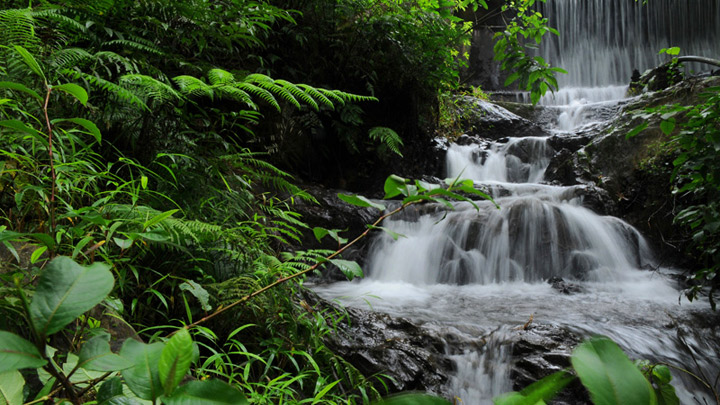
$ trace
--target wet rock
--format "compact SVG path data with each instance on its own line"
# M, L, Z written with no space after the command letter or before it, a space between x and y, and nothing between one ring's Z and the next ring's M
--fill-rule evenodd
M453 370L454 365L443 353L445 341L430 334L421 327L403 318L394 318L386 314L352 308L346 308L349 321L338 324L336 333L327 338L328 347L349 362L366 376L383 374L392 378L384 380L391 393L412 390L427 391L442 395L448 395L445 391L449 373ZM317 310L331 308L336 311L343 311L335 305L307 291L305 299ZM378 383L377 389L381 392L385 392L385 388Z
M574 283L566 282L563 278L559 277L552 277L547 281L552 287L554 289L561 293L566 295L570 295L583 292L582 287Z
M577 346L581 339L573 333L563 328L553 325L532 323L517 331L512 338L513 344L512 356L514 360L511 375L514 390L518 391L539 380L551 374L565 369L570 366L570 358L573 348ZM589 396L583 386L576 380L557 395L553 400L552 404L572 404L579 405L590 404Z
M580 184L583 176L583 170L577 163L577 154L567 149L561 149L550 161L544 175L544 180L555 185L569 186L571 185Z
M574 133L576 134L554 135L548 138L548 142L551 147L556 150L566 149L572 152L576 152L577 151L589 143L592 139L592 134L584 133Z
M525 136L543 136L545 134L541 127L533 122L519 116L496 104L472 97L466 96L462 96L456 105L459 110L458 115L460 117L460 125L468 135L474 136L486 139L497 140L504 137Z

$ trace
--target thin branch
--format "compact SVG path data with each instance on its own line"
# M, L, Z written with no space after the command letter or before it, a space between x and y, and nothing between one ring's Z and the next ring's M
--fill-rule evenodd
M48 148L50 168L52 182L51 183L51 194L49 206L51 226L50 231L51 235L55 230L56 226L55 211L56 178L55 168L54 167L53 144L52 127L48 113L48 108L52 87L46 85L47 91L45 101L43 106L43 110L46 122L48 133Z
M322 261L315 264L309 268L279 279L274 282L243 297L226 306L218 308L215 312L184 327L188 329L203 323L238 305L243 303L281 284L318 269L318 267L343 253L346 250L368 235L373 228L377 226L385 219L400 212L410 205L420 202L421 201L412 201L403 204L394 210L381 216L367 229L353 240L342 247L327 257ZM175 330L170 336L176 332Z

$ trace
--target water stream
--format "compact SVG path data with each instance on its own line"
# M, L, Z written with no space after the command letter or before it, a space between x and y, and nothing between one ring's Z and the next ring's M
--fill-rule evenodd
M386 234L378 234L372 242L365 267L366 279L315 287L320 295L343 303L411 319L433 335L457 335L460 341L477 343L446 353L456 366L447 390L466 404L490 404L493 397L514 389L511 377L513 363L511 337L526 322L562 327L581 336L604 335L614 339L632 357L673 364L714 377L720 368L717 338L695 324L709 311L707 301L686 302L671 276L678 270L659 266L641 233L618 218L599 215L583 205L586 193L578 188L543 184L543 175L554 152L545 138L510 134L511 138L465 146L451 145L447 153L446 176L470 178L494 197L501 209L486 201L478 201L479 211L465 203L458 204L450 213L438 207L425 207L387 219L383 225L404 236L396 240ZM549 120L547 131L561 136L606 119L624 93L632 69L654 66L659 47L684 46L690 54L717 48L720 41L709 43L707 38L720 38L720 4L712 0L651 0L652 9L642 9L633 0L548 0L545 12L560 29L562 38L545 50L548 60L571 71L564 83L568 88L544 103L556 118ZM709 393L683 373L673 372L681 404L713 403ZM573 294L561 294L546 281L559 277L577 286ZM688 11L685 3L694 3L706 12ZM670 16L687 11L687 18L678 23ZM617 62L617 55L631 64Z

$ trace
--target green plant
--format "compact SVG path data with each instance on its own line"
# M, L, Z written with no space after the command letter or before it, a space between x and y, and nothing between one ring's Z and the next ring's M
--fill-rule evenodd
M534 48L541 43L543 36L549 33L559 35L557 30L547 26L547 19L532 8L536 0L513 0L504 4L501 10L506 11L512 10L516 12L515 16L507 25L503 31L495 34L496 42L494 48L495 60L500 61L503 70L508 70L512 72L505 81L505 87L518 80L520 89L530 91L532 104L536 104L539 100L548 90L553 91L558 90L558 84L555 78L555 73L567 73L564 69L557 67L551 67L541 56L531 56L526 52L526 48Z
M700 268L694 271L690 278L693 284L684 292L690 300L697 298L706 287L711 306L715 308L714 296L718 283L717 273L720 268L720 207L717 202L720 188L720 167L717 160L717 152L720 147L720 87L710 87L701 95L702 102L692 106L673 105L648 108L640 117L660 116L660 130L671 139L665 144L665 150L670 151L676 156L673 161L674 169L669 179L674 194L682 197L683 204L673 221L690 232L689 248L693 256L697 255ZM649 123L645 122L626 134L628 138L635 136L647 128Z
M667 367L660 365L651 365L647 362L632 363L627 356L612 340L602 337L594 337L580 344L573 352L571 357L572 369L588 391L592 400L595 405L615 405L632 403L640 405L669 404L679 404L679 399L670 383L672 377ZM508 393L494 399L495 405L531 405L544 404L576 378L568 371L560 371L538 381L519 392Z

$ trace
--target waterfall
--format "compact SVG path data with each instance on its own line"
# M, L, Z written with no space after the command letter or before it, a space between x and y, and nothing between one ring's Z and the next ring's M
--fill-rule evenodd
M720 3L716 0L649 0L644 6L642 1L626 0L547 0L546 4L538 2L539 11L548 18L549 24L560 32L560 36L548 35L541 47L541 55L554 66L559 66L568 71L568 75L558 75L560 88L602 88L629 84L634 68L642 72L668 60L669 56L657 54L661 49L676 46L681 48L681 55L695 55L716 58L720 58ZM708 70L707 66L696 64L688 64L688 71Z
M494 198L500 208L487 201L454 204L455 209L449 212L441 205L421 205L386 219L382 226L402 236L378 233L370 245L365 266L366 280L314 287L321 295L354 306L368 308L423 323L430 330L452 330L461 342L478 343L446 350L455 367L447 384L448 392L466 404L491 404L493 397L519 387L513 387L514 358L512 338L529 319L583 336L606 335L618 342L631 357L704 370L714 376L720 364L716 337L681 322L707 309L707 302L677 302L681 294L670 276L678 272L655 264L652 251L641 234L621 219L596 213L583 205L588 195L581 186L561 187L543 183L543 176L555 152L546 138L512 133L509 138L468 145L450 145L446 157L446 176L468 178ZM657 55L659 49L678 45L684 54L719 57L720 47L720 0L650 0L646 6L632 0L549 0L539 8L562 33L539 50L547 61L570 72L560 77L561 92L542 101L557 118L545 121L556 136L565 136L568 131L591 130L593 125L607 120L617 112L617 100L623 97L633 69L643 70L657 65L667 58ZM711 399L699 384L684 374L672 372L680 403L709 403ZM547 282L561 279L574 285L572 293L561 293ZM487 113L500 118L509 113L496 105L476 104Z

